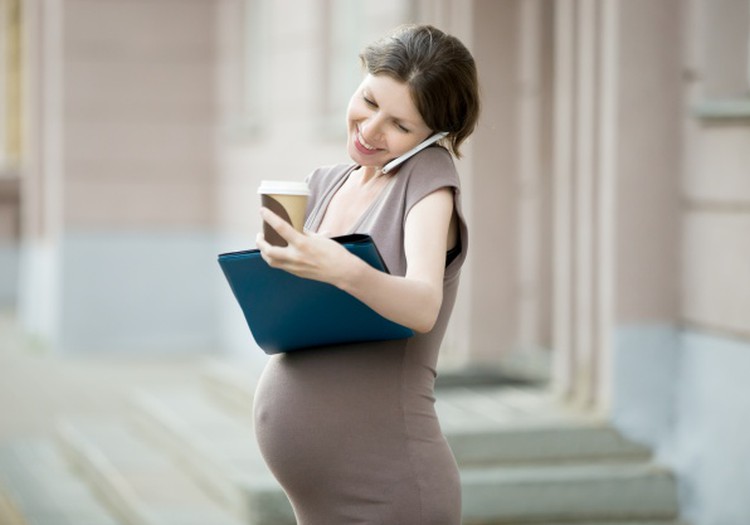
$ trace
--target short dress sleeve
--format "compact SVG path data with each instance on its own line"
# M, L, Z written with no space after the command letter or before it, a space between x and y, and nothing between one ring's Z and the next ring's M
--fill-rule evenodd
M404 225L411 209L426 196L444 187L452 189L454 197L454 206L458 227L458 241L456 247L448 253L446 272L446 278L450 278L457 274L466 256L468 247L468 231L461 204L461 191L460 180L452 157L446 149L437 146L429 148L420 154L413 164L405 166L409 171L399 175L405 175L405 206L403 219Z

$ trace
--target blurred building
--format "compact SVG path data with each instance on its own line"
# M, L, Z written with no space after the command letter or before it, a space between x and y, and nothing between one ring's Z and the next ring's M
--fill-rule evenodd
M217 252L250 247L260 226L256 188L261 179L302 179L316 165L345 161L344 110L359 79L358 49L403 21L430 22L458 36L472 49L479 65L485 107L481 122L459 167L472 238L461 294L443 353L443 367L500 366L517 374L547 377L563 398L609 415L622 431L650 445L681 476L683 511L696 524L746 525L750 520L750 503L743 497L750 483L750 387L744 376L750 365L750 3L746 0L384 0L377 3L341 0L0 0L0 301L17 309L26 329L59 354L131 352L253 354L246 329L215 262Z

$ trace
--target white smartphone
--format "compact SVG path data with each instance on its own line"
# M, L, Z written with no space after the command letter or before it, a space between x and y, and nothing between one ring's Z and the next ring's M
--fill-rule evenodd
M397 158L386 163L382 169L382 173L387 173L417 153L448 135L448 132L438 132L405 153Z

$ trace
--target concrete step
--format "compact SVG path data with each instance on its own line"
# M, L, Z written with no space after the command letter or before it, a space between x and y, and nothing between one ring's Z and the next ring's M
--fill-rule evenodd
M549 519L643 518L662 519L673 518L676 511L674 482L668 472L657 469L645 462L624 462L620 460L596 464L561 462L487 467L460 465L464 491L464 512L466 523L516 523ZM253 509L253 515L245 513L246 522L259 525L293 523L291 509L261 459L253 438L250 414L217 406L207 395L190 389L167 389L160 391L140 391L135 402L140 420L189 466L193 474L236 509ZM484 439L504 441L503 427L496 422L494 434L484 434ZM270 505L270 512L275 513L275 521L259 511L262 505ZM537 440L542 444L554 436L553 427L545 427L546 438ZM521 434L512 434L513 441L522 439ZM534 433L527 427L527 436Z
M126 421L105 421L68 417L59 423L59 436L62 447L92 487L96 487L111 508L115 509L125 525L241 525L242 521L233 516L213 500L166 455L133 431Z
M555 521L554 523L545 521L529 523L529 525L691 525L683 521L675 521L671 520L630 520L624 521L620 520L612 521L609 520L605 521L598 520L592 521L584 521L578 520L561 522ZM494 521L486 522L465 523L462 525L514 525L518 522Z
M648 448L626 439L606 421L591 415L579 413L561 404L549 393L543 390L508 387L490 388L473 388L441 389L436 392L436 408L443 430L460 465L472 465L562 462L620 461L627 462L649 460L651 453Z
M538 522L558 520L577 523L596 520L644 521L653 520L676 520L678 511L675 481L669 472L647 463L617 464L554 465L550 466L501 467L482 469L461 469L465 525Z
M291 505L263 461L253 433L251 412L228 411L224 406L216 403L202 392L187 388L182 389L171 388L158 391L137 391L133 400L136 418L144 432L174 454L196 481L249 525L292 525L296 523Z
M33 437L19 441L11 441L0 446L0 522L4 525L117 525L123 523L100 500L66 460L53 439Z

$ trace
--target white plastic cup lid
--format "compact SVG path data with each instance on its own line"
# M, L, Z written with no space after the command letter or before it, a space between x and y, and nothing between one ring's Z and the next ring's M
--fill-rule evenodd
M306 182L288 181L262 180L258 190L258 194L278 194L301 195L308 195L311 193Z

